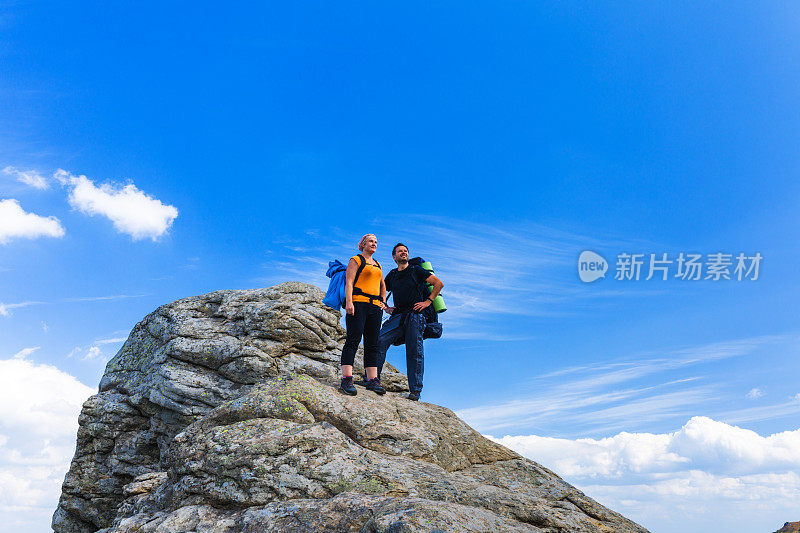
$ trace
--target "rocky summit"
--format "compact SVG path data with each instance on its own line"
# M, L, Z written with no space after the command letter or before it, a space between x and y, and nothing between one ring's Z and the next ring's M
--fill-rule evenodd
M313 285L291 282L266 289L219 291L163 305L138 323L117 355L108 364L97 393L84 403L79 422L76 452L64 482L62 494L52 524L55 532L307 532L324 531L411 532L415 531L642 532L647 530L592 500L547 469L482 436L444 407L404 399L407 378L387 363L381 380L389 392L381 397L360 387L357 397L338 392L339 358L346 333L339 323L342 314L321 304L323 293Z

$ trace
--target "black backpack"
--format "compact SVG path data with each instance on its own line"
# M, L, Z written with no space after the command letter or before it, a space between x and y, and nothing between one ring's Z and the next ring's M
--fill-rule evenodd
M442 324L438 320L438 314L433 305L429 305L422 313L426 320L426 325L423 334L423 339L432 338L437 339L441 337L443 332ZM422 293L424 298L428 299L431 294L431 290L427 283L422 282ZM421 266L424 261L421 257L416 257L409 260L409 266ZM435 273L432 270L424 269L431 274Z

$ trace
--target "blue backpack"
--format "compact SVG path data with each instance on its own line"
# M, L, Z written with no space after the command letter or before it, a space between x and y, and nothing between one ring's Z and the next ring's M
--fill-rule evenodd
M329 267L325 275L331 278L327 292L323 302L326 306L336 309L340 309L345 307L346 298L345 289L345 280L346 266L337 260L329 261Z
M324 304L335 309L345 308L346 298L345 286L346 284L346 267L339 260L329 261L329 268L325 275L331 278L326 296L323 300ZM381 300L380 295L373 295L366 293L355 285L367 263L362 254L358 255L360 265L355 273L353 295L363 295L369 297L371 302L374 300ZM375 260L376 265L380 268L380 264Z

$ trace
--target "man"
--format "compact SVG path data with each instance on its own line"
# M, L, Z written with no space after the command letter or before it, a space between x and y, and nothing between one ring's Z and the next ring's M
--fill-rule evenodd
M422 312L431 305L442 289L443 283L440 279L418 265L409 266L409 250L404 244L399 243L392 249L392 256L398 267L390 271L385 278L386 290L392 292L394 307L385 307L392 316L382 326L378 344L378 379L384 363L388 346L405 341L406 350L407 372L410 392L407 399L415 401L419 400L423 385L423 336L426 320ZM424 289L426 282L432 285L431 293L426 299Z

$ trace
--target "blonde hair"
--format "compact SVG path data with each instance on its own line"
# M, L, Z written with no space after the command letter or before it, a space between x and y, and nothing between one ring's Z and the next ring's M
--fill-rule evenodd
M366 244L366 242L369 237L373 237L377 240L377 236L373 234L365 234L361 239L358 245L358 247L359 251L363 251Z

